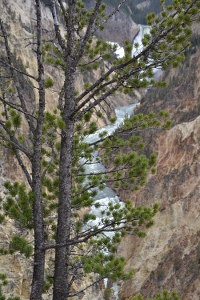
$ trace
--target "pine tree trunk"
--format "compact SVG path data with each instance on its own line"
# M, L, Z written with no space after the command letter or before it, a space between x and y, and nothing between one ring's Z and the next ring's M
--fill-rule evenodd
M41 170L42 146L42 133L44 121L45 109L45 89L44 70L42 56L42 24L41 5L39 0L35 0L36 5L37 25L37 57L38 73L39 95L39 105L38 112L37 125L34 134L34 146L33 150L32 173L32 190L35 194L35 200L33 208L34 235L34 240L35 244L34 251L34 263L32 285L30 300L42 300L42 295L44 275L45 263L45 252L40 250L40 248L44 247L45 242L43 212L42 193Z
M41 176L41 155L42 135L41 131L43 125L39 124L37 132L35 141L32 167L32 171L33 185L32 189L35 194L36 198L34 204L33 210L34 226L34 239L35 243L34 254L34 266L33 273L32 288L30 300L42 300L42 294L44 275L45 256L45 252L38 249L44 246L45 239L44 238L44 234L43 211L42 197Z
M74 125L74 120L69 117L73 111L75 106L74 96L75 86L75 76L73 70L72 72L69 67L66 71L66 75L65 98L65 105L63 115L63 120L65 121L66 127L62 132L61 143L60 161L59 172L59 195L58 218L57 235L56 244L61 244L66 243L70 236L70 227L71 209L72 187L72 155L73 147ZM68 251L67 247L56 248L55 262L54 285L53 296L53 300L67 300L69 295L69 285L68 264L67 259Z
M57 237L56 244L61 244L65 243L69 239L70 231L71 204L71 198L72 190L71 192L72 180L71 168L72 166L72 145L73 141L74 121L68 120L66 127L66 134L62 136L61 144L60 165L60 172L59 176L60 180L59 185L60 185L59 196L58 220ZM67 255L68 251L67 247L64 247L56 249L55 263L54 286L54 291L53 300L64 300L68 299L69 292L68 287L68 274Z
M37 123L37 127L35 132L34 141L34 150L32 166L32 190L35 194L35 200L33 208L34 233L34 240L35 244L34 253L34 264L32 286L31 295L30 300L42 300L42 294L44 275L45 256L45 252L40 250L44 245L45 241L44 236L43 208L42 197L41 174L41 159L42 155L41 151L42 145L42 131L44 119L45 101L44 102L45 96L45 88L43 83L43 88L41 88L39 93L40 97L39 108L39 113Z
M34 235L35 245L34 252L35 250L34 257L34 266L33 271L32 288L31 293L30 300L42 300L42 294L43 286L44 274L45 256L45 252L43 251L39 251L40 247L44 246L44 228L43 224L42 207L42 203L40 195L39 195L41 191L39 186L36 182L35 188L33 190L37 196L37 197L34 210Z

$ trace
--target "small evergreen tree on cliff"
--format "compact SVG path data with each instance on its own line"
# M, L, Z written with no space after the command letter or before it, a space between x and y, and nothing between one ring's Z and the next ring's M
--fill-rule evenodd
M170 295L167 290L164 290L161 295L159 292L155 297L154 299L150 299L150 298L146 300L179 300L181 299L177 296L176 292L172 292ZM137 296L133 298L131 299L133 300L143 300L143 298L141 294Z
M140 114L127 119L121 127L119 135L113 134L108 136L106 132L99 133L99 141L87 142L86 138L97 131L97 125L92 116L100 118L104 112L104 106L108 97L117 91L127 93L139 88L145 88L150 85L165 86L163 82L154 82L153 77L153 68L161 68L165 70L170 67L178 67L184 59L184 51L190 44L188 40L192 33L190 28L193 22L199 18L200 0L172 0L173 4L166 7L165 1L161 0L162 13L159 17L152 13L147 16L147 22L151 27L150 34L145 34L142 42L143 46L132 55L132 45L126 40L125 57L118 59L114 54L116 47L94 37L96 32L103 29L109 19L118 11L125 0L121 1L118 6L108 17L105 13L105 4L100 0L96 0L94 7L88 12L82 0L68 0L68 7L64 7L62 0L50 0L50 6L54 27L48 32L43 31L42 24L41 4L39 0L35 0L36 18L36 31L30 42L36 53L38 73L32 76L22 68L16 68L9 46L9 37L1 17L0 22L1 40L4 44L1 55L0 100L2 104L2 116L0 122L1 129L0 134L2 145L13 154L21 167L27 179L27 184L5 182L7 197L3 204L5 214L0 219L3 224L5 216L15 219L23 228L34 231L34 246L21 236L13 236L10 245L10 252L19 251L29 258L34 250L33 276L30 300L42 300L42 295L53 283L53 300L65 300L84 291L82 288L74 294L71 289L72 284L79 282L89 273L97 274L90 286L106 278L127 280L133 276L133 271L126 275L124 271L125 259L115 257L116 246L127 233L142 237L146 234L140 230L143 223L149 228L153 223L153 217L159 208L156 203L152 209L145 207L133 207L128 200L124 206L110 204L106 207L102 206L101 217L97 223L92 222L97 217L89 211L80 217L81 208L89 208L93 205L101 207L101 202L95 201L97 191L105 188L106 183L113 183L116 187L129 188L134 191L145 184L148 171L155 173L156 154L152 154L149 158L140 153L144 145L134 133L142 128L162 126L166 130L171 124L168 114L162 110L157 118L152 111L147 117ZM46 110L46 89L53 87L53 79L45 75L45 64L59 69L63 74L63 86L59 93L57 107L51 112ZM83 92L79 94L75 89L75 80L78 72L89 72L98 69L99 75L95 82L85 83ZM93 152L98 150L99 155L96 159L108 163L110 159L114 162L110 171L87 174L86 165L94 163ZM25 86L21 84L20 75L28 79L35 87L38 103L31 104L24 95ZM51 273L45 273L45 253L52 248L56 251ZM59 20L63 20L65 32L61 35ZM129 149L128 154L123 154L122 148ZM112 238L105 234L113 231ZM126 141L121 137L126 132ZM136 49L140 46L135 44Z

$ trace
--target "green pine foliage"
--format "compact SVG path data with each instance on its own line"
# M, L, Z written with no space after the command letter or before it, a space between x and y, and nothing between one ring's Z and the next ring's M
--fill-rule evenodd
M35 196L32 191L26 192L26 188L24 184L20 184L16 182L12 184L10 182L6 182L5 181L4 186L9 193L9 195L3 205L4 210L6 215L13 219L18 220L23 227L28 229L32 229L33 228L32 217L32 211L33 205L35 198Z
M125 44L125 56L119 59L115 54L117 46L93 37L93 33L88 40L80 57L78 57L81 46L81 37L94 14L94 7L89 12L85 7L84 1L78 0L74 11L73 20L75 28L73 52L73 64L78 59L72 77L76 76L75 70L83 74L88 74L94 70L100 75L97 81L93 82L88 79L84 81L83 91L79 93L73 85L71 91L67 81L60 91L58 105L53 111L41 110L42 99L31 108L28 102L27 109L20 97L14 97L17 87L8 69L0 69L4 76L0 84L1 93L0 100L2 107L0 137L2 141L1 145L15 155L27 178L28 184L5 182L5 199L2 204L4 213L0 215L0 221L3 225L8 217L15 220L22 229L31 230L35 227L34 220L34 206L37 200L32 179L32 171L30 172L23 161L21 153L26 156L30 166L34 168L34 156L38 149L35 145L40 140L41 156L37 162L41 168L41 174L36 173L40 179L42 198L41 214L44 222L44 243L46 248L56 247L55 242L59 226L58 217L59 197L60 193L59 186L65 178L61 178L59 167L63 163L60 158L62 148L68 133L73 143L68 153L72 152L71 165L66 176L72 180L69 193L71 214L68 247L66 258L69 274L74 274L73 281L80 280L80 276L76 274L76 270L80 270L79 274L83 277L91 273L96 274L101 279L108 278L114 281L131 279L135 273L133 269L129 273L125 272L125 258L116 256L118 245L127 234L133 235L144 238L148 229L154 224L154 217L158 210L158 204L154 203L151 207L134 206L128 199L124 205L119 203L115 205L111 203L104 205L95 198L98 192L104 189L107 184L113 185L116 189L121 188L136 192L147 183L148 173L156 174L156 161L157 157L154 152L148 156L144 155L145 145L138 133L149 128L168 130L172 124L167 111L161 110L156 116L153 111L147 115L139 114L126 118L116 131L110 135L105 131L100 132L98 141L87 142L87 138L98 131L97 120L104 116L107 97L118 91L125 94L130 93L135 89L152 86L159 87L165 87L166 83L154 80L153 67L159 67L165 70L171 67L177 68L184 59L184 51L190 46L191 28L192 22L199 16L200 2L174 0L172 5L166 5L164 0L160 0L162 13L158 16L154 13L147 14L147 22L151 27L150 34L146 34L142 41L143 49L139 54L135 53L132 58L132 44L127 40ZM68 37L66 33L61 48L57 36L52 44L49 40L42 39L42 58L44 64L63 72L63 77L67 72L69 49L64 53L62 47L68 44ZM34 250L32 244L21 236L14 235L10 243L10 253L18 251L29 259ZM103 29L106 17L105 10L106 6L103 2L98 10L93 30ZM95 173L87 171L87 166L99 162L109 166L109 170L101 171ZM53 277L46 273L43 285L43 293L47 292L53 283ZM173 292L170 296L165 290L162 295L157 295L155 299L179 299ZM89 210L93 206L101 208L101 216L96 223L96 216ZM45 76L45 89L51 88L54 84L53 79ZM42 119L44 115L39 137L34 134L38 126L38 120ZM65 101L68 91L73 101L73 109ZM74 124L73 132L68 132L67 121ZM39 78L35 80L41 85L40 94L44 95L44 87ZM63 17L70 13L68 6ZM115 123L116 118L110 118L111 123ZM142 296L137 296L136 300L142 300ZM4 248L0 253L6 254ZM83 216L83 208L87 211Z
M96 216L90 213L86 213L80 221L78 217L81 208L88 208L94 205L98 207L101 203L96 202L94 198L99 190L104 189L109 182L114 182L115 187L121 187L130 189L136 191L147 182L147 175L150 169L155 174L156 154L152 153L148 159L141 151L146 146L142 142L140 136L132 135L132 131L140 128L144 130L150 126L156 128L161 126L167 128L167 124L169 116L168 112L160 111L158 118L152 111L148 116L138 115L133 115L130 119L125 119L124 123L117 131L114 135L108 136L106 131L99 134L100 140L94 145L85 142L84 137L96 132L98 128L96 123L91 121L93 110L84 115L83 120L76 124L76 130L74 136L74 145L72 167L73 184L72 189L72 224L75 229L76 234L80 234L86 225L91 234L87 244L81 242L76 248L77 255L73 256L70 261L71 268L81 262L85 274L93 272L104 278L112 278L115 282L120 278L124 280L129 280L134 274L134 270L128 274L124 273L125 262L124 258L115 258L118 243L120 243L122 238L128 233L134 234L144 239L146 234L142 228L145 223L147 229L154 224L153 218L158 210L158 204L154 205L153 209L146 207L133 207L129 200L123 208L120 204L113 206L111 202L101 211L102 217L98 226L89 225L91 221L95 220ZM52 113L46 111L43 129L43 154L41 163L43 171L47 170L46 174L43 179L43 200L45 204L43 208L43 215L45 220L46 234L46 239L49 241L56 239L57 226L51 218L58 208L57 198L59 193L59 180L58 173L60 145L56 132L63 129L63 122L57 109ZM5 182L4 186L8 194L3 205L5 215L18 221L22 227L29 229L33 228L33 221L32 209L35 199L35 195L30 191L27 192L24 184ZM91 163L93 159L93 152L99 150L100 156L96 158L108 163L111 157L115 167L113 171L109 175L106 171L98 174L87 174L87 183L84 183L86 177L85 168L80 159L84 159ZM18 251L28 257L32 254L33 250L32 246L24 239L18 236L14 236L10 244L11 252ZM105 228L105 232L114 232L112 237L103 237L98 229L100 227ZM54 159L50 162L52 153L46 145L50 145L54 145ZM52 282L45 282L43 289L44 293L48 290ZM124 133L128 134L129 138L125 140L119 136ZM133 150L128 154L123 154L123 148ZM86 249L89 254L84 256Z
M25 239L18 236L13 236L12 239L11 243L10 241L10 246L11 250L16 251L20 251L20 253L25 255L27 258L31 258L30 257L33 252L33 247L30 245L29 244Z
M159 293L152 299L149 298L145 300L177 300L181 299L177 296L176 292L169 293L167 290L163 290L162 294ZM144 299L141 294L137 296L133 298L131 299L133 300L144 300Z
M50 88L54 85L53 80L49 77L48 76L45 80L45 88Z
M7 279L5 278L7 278L6 274L0 273L0 282L1 280L0 289L0 300L7 300L5 299L10 300L20 300L20 297L13 297L5 298L7 297L3 294L2 287L7 285L8 283Z

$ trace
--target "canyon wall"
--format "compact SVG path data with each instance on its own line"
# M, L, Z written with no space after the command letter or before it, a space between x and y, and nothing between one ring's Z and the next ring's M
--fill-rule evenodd
M125 47L125 40L128 40L127 39L132 43L135 37L139 31L139 26L133 21L131 17L126 15L121 9L109 19L103 31L99 30L98 30L96 34L98 38L101 38L109 41L118 43L121 47ZM108 4L105 11L108 17L110 15L117 6L117 4L113 6L110 5L108 0L106 3L108 2ZM86 5L87 8L90 9L95 6L95 2L94 0L90 0L88 1L84 1Z
M147 185L134 194L124 191L117 191L123 201L130 199L134 205L152 206L153 203L158 202L160 206L159 211L155 218L155 225L147 231L147 236L143 239L127 236L123 241L118 250L118 255L123 255L127 261L126 270L135 269L136 273L132 280L121 284L120 295L123 300L131 300L133 296L140 292L145 298L154 296L165 288L171 291L176 290L181 300L200 300L200 181L200 79L199 73L200 65L200 52L199 45L195 45L186 54L186 62L178 69L169 71L162 76L170 85L165 89L151 89L142 100L140 108L136 111L146 114L152 111L158 112L161 108L169 111L173 124L171 129L165 132L161 130L148 130L141 135L146 143L145 153L148 155L153 151L157 153L157 175L149 175Z

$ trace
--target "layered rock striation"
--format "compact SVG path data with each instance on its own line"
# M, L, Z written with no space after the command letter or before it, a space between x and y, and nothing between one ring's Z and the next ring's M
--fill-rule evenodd
M169 82L168 88L163 90L150 90L142 101L138 111L146 114L152 111L157 112L161 109L169 110L173 125L169 131L165 132L161 130L148 130L141 135L146 143L145 154L149 154L153 151L157 153L157 175L150 175L147 185L135 194L119 190L118 192L122 200L130 199L134 205L152 206L155 201L159 203L160 209L155 218L155 225L147 231L147 236L143 239L127 236L123 241L118 250L118 255L122 255L127 259L126 271L133 268L137 271L132 280L121 284L120 295L123 300L129 300L140 292L145 298L154 297L156 293L161 291L165 288L171 291L176 290L181 300L196 300L200 298L200 277L199 273L200 261L200 118L199 114L200 110L199 57L200 51L197 44L196 48L190 49L190 54L186 53L186 61L179 69L170 71L164 74L164 78Z

